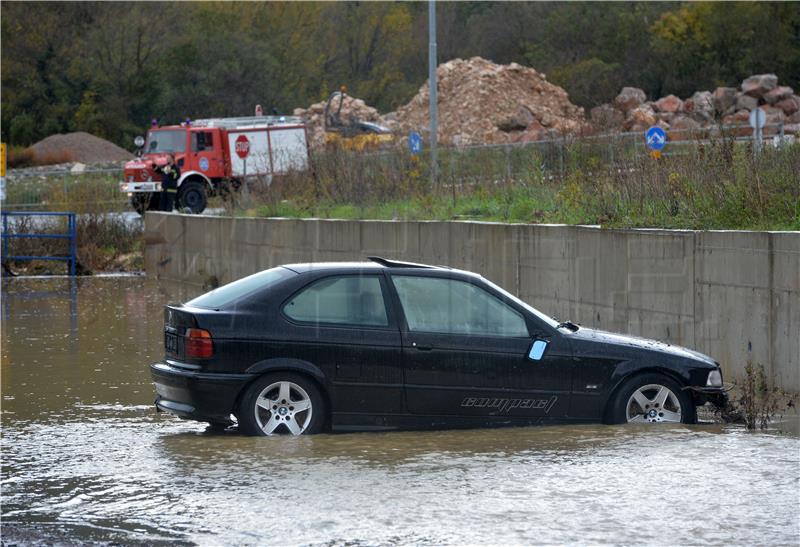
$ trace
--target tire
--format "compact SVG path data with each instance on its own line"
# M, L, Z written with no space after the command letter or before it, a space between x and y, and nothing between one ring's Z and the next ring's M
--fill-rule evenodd
M661 374L653 373L646 373L634 377L626 381L618 391L611 402L610 415L610 422L615 424L628 423L696 423L696 410L691 395L673 380Z
M158 210L160 207L160 192L137 192L131 196L130 201L132 208L141 216L143 216L145 211L150 210Z
M207 427L207 431L215 433L221 433L225 431L229 427L232 425L231 422L225 422L209 421Z
M183 182L178 190L177 200L178 202L178 210L182 212L186 207L194 214L202 213L206 209L208 199L205 184L196 180Z
M278 372L264 375L249 386L239 402L237 415L240 431L246 435L265 436L280 434L290 434L294 435L319 433L323 428L326 416L325 403L315 383L305 376L289 372Z

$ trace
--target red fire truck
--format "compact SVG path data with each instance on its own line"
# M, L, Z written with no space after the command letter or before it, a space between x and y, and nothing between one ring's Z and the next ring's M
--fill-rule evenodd
M137 137L137 145L143 148L137 159L126 163L120 189L130 197L133 208L142 215L145 210L158 210L161 190L161 176L154 169L165 163L168 155L173 155L180 169L176 209L200 214L206 208L208 197L227 189L237 188L246 180L255 178L271 182L272 176L309 169L309 153L306 128L301 118L284 116L257 116L253 117L205 119L177 125L151 127L146 138Z

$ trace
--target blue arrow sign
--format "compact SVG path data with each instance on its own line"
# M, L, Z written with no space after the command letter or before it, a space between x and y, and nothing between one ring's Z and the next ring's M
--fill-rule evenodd
M645 134L645 141L648 148L655 151L661 151L665 146L667 141L667 137L665 132L662 128L655 126L648 128Z
M416 155L420 153L422 149L422 139L421 135L417 132L410 132L408 140L408 146L411 154Z

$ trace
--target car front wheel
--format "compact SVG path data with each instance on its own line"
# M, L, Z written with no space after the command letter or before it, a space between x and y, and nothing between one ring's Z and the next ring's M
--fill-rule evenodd
M696 423L696 410L690 394L686 391L681 389L677 383L665 376L658 374L644 374L628 380L617 393L614 399L611 417L612 423Z
M240 402L238 415L240 431L249 435L269 435L286 434L296 435L317 433L322 430L325 420L324 401L315 384L304 376L288 372L267 374L258 380L248 388Z

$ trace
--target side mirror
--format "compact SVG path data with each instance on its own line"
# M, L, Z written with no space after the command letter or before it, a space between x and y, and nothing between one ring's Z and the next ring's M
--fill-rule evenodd
M543 340L535 340L532 345L529 351L528 356L529 360L537 361L541 360L550 342Z
M134 143L137 148L139 148L143 147L145 143L145 139L141 136L138 136L134 138Z

